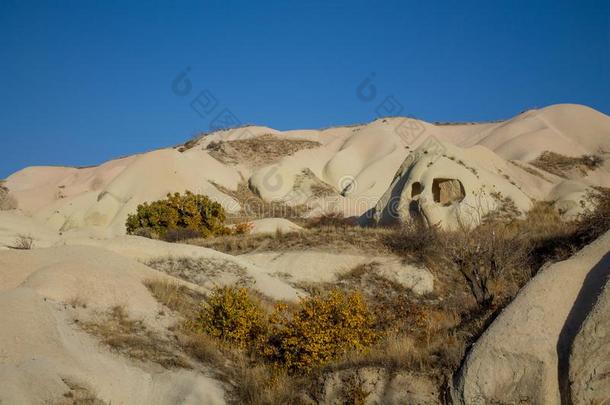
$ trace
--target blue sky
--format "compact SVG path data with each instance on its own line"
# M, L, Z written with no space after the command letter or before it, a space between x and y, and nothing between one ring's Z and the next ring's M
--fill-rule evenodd
M229 111L242 123L264 124L279 129L316 128L374 120L377 105L390 95L403 106L402 114L432 121L472 121L508 118L523 110L562 102L583 103L610 115L610 1L455 1L437 2L407 1L196 1L57 1L39 2L4 0L0 1L0 129L0 179L27 165L90 165L123 155L180 143L200 131L206 131L218 113ZM369 76L378 93L370 102L357 97L357 87ZM191 91L172 91L172 81L187 68ZM191 102L201 94L213 100L201 115L191 108Z

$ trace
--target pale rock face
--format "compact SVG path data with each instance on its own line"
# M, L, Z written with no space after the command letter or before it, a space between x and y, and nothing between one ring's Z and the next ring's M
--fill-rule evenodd
M191 370L169 370L143 366L107 350L98 340L81 330L72 314L66 311L65 302L77 296L86 299L88 311L101 310L111 306L124 304L129 313L141 318L146 325L153 328L157 321L159 306L141 282L146 279L167 277L141 264L100 249L85 247L67 247L19 252L9 251L0 252L0 358L0 404L21 404L63 403L70 388L68 382L86 388L104 403L145 404L225 404L224 385L219 381Z
M610 186L608 153L610 149L610 117L584 106L563 104L526 112L506 121L495 123L437 125L402 117L384 118L362 125L314 130L277 131L269 128L252 126L209 134L181 153L178 148L167 148L109 161L98 166L82 168L60 167L29 167L13 174L1 185L10 191L9 204L0 200L0 210L16 206L27 215L61 233L72 232L85 233L99 239L125 234L125 219L143 202L164 198L167 193L190 191L206 195L222 204L228 212L238 212L241 207L238 201L217 189L216 184L233 191L244 180L266 201L283 201L289 204L308 204L311 216L333 211L357 217L369 212L382 200L375 210L381 214L391 196L404 202L389 211L403 221L411 210L432 223L441 222L449 227L454 226L457 219L476 222L481 213L493 208L491 192L499 191L512 198L520 209L528 208L528 199L556 201L556 208L571 218L578 214L584 189L588 186ZM269 136L287 139L316 141L320 146L287 154L268 166L250 166L247 162L218 160L205 149L209 143ZM561 185L562 179L547 173L537 175L527 171L527 163L546 150L568 156L595 154L606 159L606 164L584 177L572 178L578 184ZM408 168L408 178L393 179L394 174L412 151L429 149L430 156L420 156L402 168L401 177Z
M510 198L521 212L526 212L531 206L531 200L509 177L493 167L484 167L472 159L467 159L465 151L455 146L437 141L432 138L407 157L397 172L391 185L372 211L361 217L361 223L371 219L374 223L385 225L416 220L423 220L430 225L439 225L444 228L452 229L461 225L470 226L478 224L486 214L499 207L499 196Z
M504 309L471 349L458 375L454 392L454 402L463 404L524 403L552 405L566 403L569 393L568 371L569 351L576 334L591 308L590 300L598 295L598 291L610 274L610 231L568 260L556 263L540 271L521 291L511 304ZM601 376L604 367L608 367L607 358L597 348L607 347L607 340L602 332L598 337L593 332L605 330L596 328L608 314L607 310L588 319L574 345L573 360L573 391L580 397L591 394L583 392L582 387L591 375ZM607 386L607 379L600 378L596 390ZM593 357L598 357L595 363L583 363Z
M570 358L570 367L569 365L571 399L573 404L603 404L610 403L610 282L606 282L604 290L598 298L593 310L589 313L573 343Z

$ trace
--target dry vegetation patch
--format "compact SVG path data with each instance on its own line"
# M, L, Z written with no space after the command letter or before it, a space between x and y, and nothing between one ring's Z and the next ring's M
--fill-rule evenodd
M305 149L313 149L322 145L318 142L306 140L292 139L269 134L247 139L225 141L211 142L206 148L209 154L224 164L243 164L258 167L273 163L285 157Z
M302 216L310 209L305 205L290 205L280 201L266 201L257 194L252 191L247 182L241 182L238 186L236 190L232 190L213 182L211 183L220 191L238 201L241 207L241 212L234 214L229 214L226 220L230 223L239 223L256 219L267 218L284 218L289 219L295 222L302 222Z
M166 368L172 368L176 367L187 368L191 367L187 359L178 352L171 342L146 328L142 321L130 318L124 308L120 306L115 306L94 320L90 320L78 323L83 330L97 337L111 349L131 358L144 362L149 361L160 365Z
M189 318L196 314L198 305L204 298L203 294L199 293L188 288L168 281L154 280L148 280L143 284L148 288L155 299L167 307L171 310Z
M69 389L64 394L62 399L54 403L54 405L107 405L107 403L101 400L85 385L80 384L68 378L62 378L62 380Z
M252 284L254 280L249 276L244 268L231 261L222 259L204 258L197 259L186 257L164 257L154 259L146 262L146 265L157 270L200 286L209 287L213 286L217 279L221 278L232 281L233 284L243 286Z
M15 239L12 245L7 245L7 247L11 249L22 250L29 250L33 248L34 244L34 239L29 235L19 234Z
M384 242L384 237L392 234L393 230L382 228L366 228L347 226L323 226L294 232L285 233L277 232L273 234L256 234L237 236L227 236L204 239L195 239L187 241L187 243L210 248L223 252L235 255L256 252L275 251L308 250L368 254L377 254L390 253L390 250Z
M569 157L549 151L545 151L537 158L529 163L538 168L561 177L566 178L571 171L576 170L584 177L589 171L592 171L598 168L603 164L603 160L600 156L594 155L585 155L578 157Z

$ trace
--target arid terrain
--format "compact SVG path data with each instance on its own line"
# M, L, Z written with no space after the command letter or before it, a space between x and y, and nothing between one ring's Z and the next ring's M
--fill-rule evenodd
M268 127L248 126L199 135L183 144L112 160L95 167L26 167L0 182L0 404L609 404L610 396L610 117L584 105L562 104L524 112L506 121L483 123L430 123L407 117L381 118L369 123L316 130L278 131Z

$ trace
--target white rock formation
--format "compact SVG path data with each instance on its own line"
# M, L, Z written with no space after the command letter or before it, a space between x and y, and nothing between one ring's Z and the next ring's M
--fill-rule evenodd
M84 387L104 403L191 404L224 404L224 390L221 382L191 370L170 370L134 362L102 347L97 339L82 331L66 310L66 302L77 298L86 303L88 310L103 311L120 304L136 319L142 319L147 326L154 328L161 308L142 283L145 279L166 279L176 283L182 282L155 271L141 264L100 248L74 246L26 251L0 251L0 402L10 404L60 403L72 385Z
M569 394L568 373L569 351L575 336L591 308L591 302L598 294L610 273L610 231L568 260L554 264L542 270L525 286L511 304L506 307L474 345L467 356L457 381L454 400L459 403L471 405L494 403L526 403L551 405L566 403Z
M570 389L570 396L573 404L603 404L610 403L610 281L607 281L604 290L598 297L593 308L584 321L572 345L569 363ZM596 297L592 296L591 300Z
M531 200L510 177L502 172L500 158L493 156L484 164L478 163L494 153L478 150L464 151L455 146L440 142L432 137L426 142L408 156L395 174L393 182L374 208L360 219L363 223L372 220L375 224L388 225L397 222L424 221L429 225L437 225L450 229L463 225L470 226L476 225L490 212L499 208L501 199L510 197L517 209L523 212L530 208Z
M99 166L82 168L56 167L29 167L11 175L4 184L22 212L62 233L77 231L98 237L110 237L125 233L125 219L140 203L162 198L169 192L191 191L206 194L232 212L240 210L239 202L218 190L214 184L235 191L239 182L246 181L266 200L282 200L292 204L310 203L313 214L337 211L349 216L359 216L374 207L391 185L393 177L407 156L429 137L435 137L444 145L454 145L462 149L439 160L439 180L433 190L431 186L424 192L443 201L459 200L462 186L468 200L481 185L496 184L507 191L519 205L513 183L530 198L539 200L549 198L560 201L558 207L573 216L585 187L593 185L610 186L610 164L573 180L580 184L567 187L555 187L564 180L546 173L538 176L525 171L528 162L547 150L570 156L593 154L605 157L610 150L610 117L584 106L564 104L526 112L504 122L475 124L435 125L418 120L399 117L379 119L364 125L314 130L277 131L270 128L253 126L215 132L192 144L190 149L168 148L109 161ZM213 142L261 137L316 141L320 147L301 150L263 167L252 166L246 162L222 162L214 158L205 147ZM443 219L449 210L433 210L432 220ZM453 156L455 165L443 161ZM479 179L471 170L480 168ZM417 174L426 177L420 167Z

